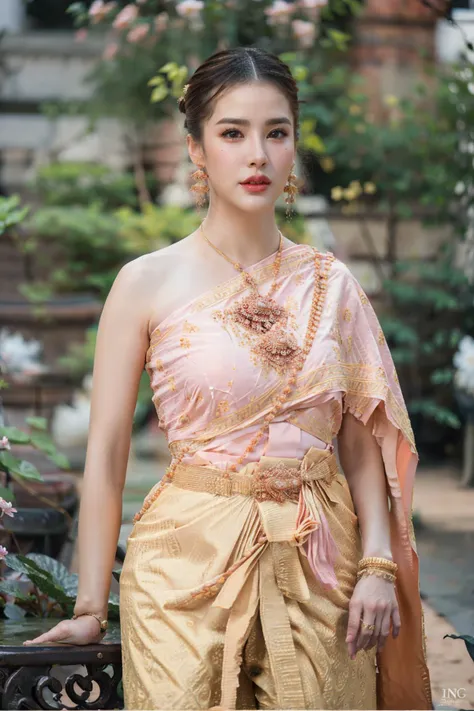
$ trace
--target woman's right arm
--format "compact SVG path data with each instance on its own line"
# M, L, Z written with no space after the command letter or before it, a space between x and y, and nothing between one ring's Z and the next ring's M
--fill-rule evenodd
M79 569L79 586L74 612L78 615L83 612L93 612L102 619L106 617L111 580L122 519L122 499L130 446L132 425L139 383L149 342L148 336L152 282L145 256L127 264L119 273L104 306L99 324L94 363L90 421L86 460L80 504L78 539ZM63 620L48 632L27 642L31 644L41 644L53 641L80 644L86 644L101 640L98 621L93 616L82 616L75 620Z

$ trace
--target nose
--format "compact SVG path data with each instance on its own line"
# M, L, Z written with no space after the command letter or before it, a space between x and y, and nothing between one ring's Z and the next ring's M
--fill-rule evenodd
M260 138L256 138L252 143L252 148L250 152L249 166L259 169L263 167L267 164L268 160L264 146L263 142Z

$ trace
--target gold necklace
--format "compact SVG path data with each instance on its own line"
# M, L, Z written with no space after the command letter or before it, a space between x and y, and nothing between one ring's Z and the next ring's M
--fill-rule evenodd
M245 284L251 289L251 293L225 311L224 317L241 326L259 339L251 348L255 356L269 366L280 372L284 372L300 354L301 350L295 337L283 329L289 318L288 311L274 300L273 296L276 290L281 266L283 238L279 230L280 240L279 247L273 265L273 282L268 295L260 294L256 280L240 263L232 260L213 244L206 235L201 224L201 231L207 243L238 270L242 274Z

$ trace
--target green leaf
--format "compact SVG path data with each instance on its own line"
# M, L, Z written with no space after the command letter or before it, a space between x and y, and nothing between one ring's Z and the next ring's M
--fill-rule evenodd
M15 427L8 427L0 426L0 437L6 436L11 444L28 444L30 441L30 436L26 433L19 429Z
M167 97L168 93L168 88L164 85L156 87L153 91L152 91L150 99L152 103L157 103L164 100Z
M165 84L165 80L163 76L161 75L157 75L153 77L147 82L147 86L153 87L160 86Z
M29 602L30 600L29 596L24 593L19 585L17 581L9 580L2 580L0 583L0 593L10 595L15 597L16 601Z
M4 469L13 473L19 473L19 469L20 467L21 461L12 455L8 451L2 450L4 451L0 451L0 467L3 467Z
M6 565L14 570L25 574L38 588L42 592L52 599L66 606L70 606L75 604L75 600L74 596L68 595L60 584L57 583L50 572L41 568L34 560L22 555L11 554L6 556L5 561Z
M48 458L61 469L66 470L72 468L68 459L63 453L56 452L48 456Z
M77 594L78 582L78 574L69 572L67 568L60 562L44 554L34 553L28 553L27 558L37 565L43 571L49 574L57 585L62 588L65 593L70 596L74 596Z
M36 432L31 435L31 442L33 446L49 455L55 454L57 450L49 435L45 433L41 432Z
M39 430L46 431L48 426L47 419L43 417L33 416L25 418L26 423L31 427Z
M44 481L36 467L32 464L24 460L20 460L6 451L0 451L0 467L3 467L13 475L21 476L26 479L31 479L40 481Z
M18 468L14 470L11 470L13 474L15 474L29 480L43 481L43 478L40 473L36 466L29 462L25 460L21 460Z
M14 503L15 501L15 496L13 491L9 488L4 487L0 487L0 497L9 502Z

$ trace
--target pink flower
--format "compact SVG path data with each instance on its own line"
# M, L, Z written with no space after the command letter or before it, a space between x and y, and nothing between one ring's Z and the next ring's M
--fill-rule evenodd
M0 439L0 450L10 450L11 448L11 446L7 437L5 436Z
M193 18L197 18L200 14L204 6L204 2L201 0L183 0L176 5L176 10L178 14L182 17Z
M116 7L116 2L105 2L102 0L94 0L94 1L89 9L89 16L92 24L96 24L102 21L107 15L110 11Z
M117 29L125 29L129 27L136 19L138 15L138 7L132 4L128 4L121 10L115 19L113 23L113 27Z
M75 41L79 43L84 42L87 38L88 34L88 30L84 28L83 28L76 31L75 36Z
M154 24L156 33L161 33L167 29L169 21L169 16L167 12L161 12L155 17Z
M309 47L313 46L315 38L316 30L315 25L311 22L300 20L294 20L292 23L293 34L298 40L301 47Z
M318 18L321 8L327 5L328 0L300 0L299 5L305 12L307 16L314 20Z
M112 43L108 45L107 45L103 53L103 59L109 61L114 59L118 51L119 47L120 46L116 43Z
M13 507L12 503L5 501L1 496L0 499L0 515L7 515L11 517L16 513L17 513L17 510Z
M273 25L282 24L287 24L294 10L293 6L283 0L274 0L273 4L268 8L264 11L268 18L269 24Z
M142 23L136 26L129 31L127 35L127 40L132 43L137 43L144 39L148 33L149 29L147 24Z
M0 545L0 560L3 560L8 554L8 550L4 547Z

